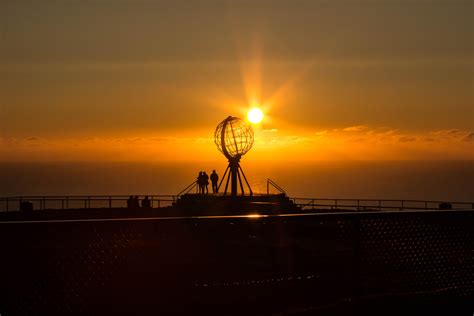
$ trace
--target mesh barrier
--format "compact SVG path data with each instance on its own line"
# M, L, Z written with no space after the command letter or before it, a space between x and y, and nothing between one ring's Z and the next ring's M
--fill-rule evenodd
M62 314L136 314L151 310L162 313L197 313L200 309L218 314L299 314L327 311L341 312L362 306L378 306L389 303L398 308L418 301L437 306L442 303L451 308L461 306L467 310L472 309L473 279L473 212L446 212L345 214L332 214L261 218L166 219L160 220L62 222L46 223L0 224L1 261L0 310L1 315Z
M399 294L432 295L442 295L447 293L461 297L473 297L473 247L472 219L466 223L460 223L449 216L441 221L426 222L425 216L412 216L412 218L403 218L388 220L381 220L376 218L360 220L360 235L361 241L360 254L361 262L360 266L363 295ZM380 291L386 289L385 293Z

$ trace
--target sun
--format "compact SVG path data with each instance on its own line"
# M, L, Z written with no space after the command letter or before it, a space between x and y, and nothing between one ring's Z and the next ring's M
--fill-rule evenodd
M247 115L248 119L251 123L256 124L260 123L263 119L264 115L261 109L260 109L256 107L250 109Z

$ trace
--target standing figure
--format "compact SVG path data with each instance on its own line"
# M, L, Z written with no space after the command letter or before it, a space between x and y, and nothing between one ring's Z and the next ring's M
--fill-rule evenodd
M140 208L140 204L139 197L137 196L134 197L134 203L133 201L134 208Z
M212 171L210 178L212 185L212 189L214 194L218 193L218 181L219 177L215 170Z
M144 208L151 208L151 202L148 196L146 196L142 201L141 204L143 209Z
M203 172L203 184L205 189L205 193L208 194L209 177L206 173L207 172Z
M201 172L203 171L199 172L199 174L197 178L197 183L199 191L199 194L203 194L204 193L203 176L203 172Z
M127 201L127 208L132 209L130 208L134 208L134 204L133 206L134 201L134 197L132 196L130 196Z

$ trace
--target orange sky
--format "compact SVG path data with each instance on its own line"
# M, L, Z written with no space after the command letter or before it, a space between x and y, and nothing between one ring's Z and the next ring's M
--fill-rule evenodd
M222 160L211 139L215 126L228 115L243 116L252 104L260 104L266 113L265 121L256 128L256 143L248 157L257 160L431 160L474 159L474 18L474 3L466 1L288 1L229 1L209 0L197 2L183 1L63 1L1 1L0 6L0 25L3 33L0 49L0 161L125 161Z

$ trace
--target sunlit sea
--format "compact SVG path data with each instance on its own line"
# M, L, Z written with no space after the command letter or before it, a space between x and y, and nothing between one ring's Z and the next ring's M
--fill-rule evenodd
M412 199L454 201L474 201L474 161L441 161L391 162L323 162L296 164L282 163L242 165L254 192L266 192L266 181L269 177L284 188L291 197L338 198ZM0 196L55 195L128 195L175 194L195 180L198 172L202 170L209 173L215 168L221 177L226 165L178 163L0 163Z

